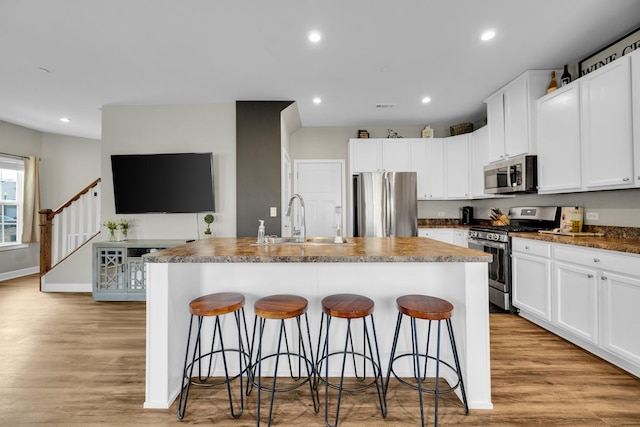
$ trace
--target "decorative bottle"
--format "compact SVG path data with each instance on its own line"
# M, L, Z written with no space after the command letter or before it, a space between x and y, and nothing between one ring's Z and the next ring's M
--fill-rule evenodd
M561 85L564 86L568 84L572 81L572 77L568 70L568 65L564 65L564 69L563 73L561 77Z
M547 88L547 93L550 93L554 91L558 88L558 84L556 78L555 71L552 71L551 74L551 80Z

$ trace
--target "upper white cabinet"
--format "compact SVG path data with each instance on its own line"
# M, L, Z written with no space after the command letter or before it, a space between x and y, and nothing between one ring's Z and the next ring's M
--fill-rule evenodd
M373 139L354 139L350 140L350 151L351 173L356 174L362 172L389 171L409 171L411 165L409 144L402 139Z
M489 132L489 158L490 162L498 161L524 154L536 154L536 100L546 93L546 88L550 79L551 70L530 70L521 75L486 100Z
M410 139L409 141L411 162L411 166L410 171L417 172L417 191L418 199L427 199L428 191L427 183L428 181L428 169L427 160L428 156L427 151L427 139Z
M631 59L632 83L633 120L634 155L634 183L635 187L640 187L640 48L629 55Z
M559 89L541 98L538 102L538 177L539 193L550 193L574 191L579 191L582 186L581 156L580 119L580 92L578 83L574 83Z
M449 199L466 199L470 198L469 183L469 134L464 134L443 139L445 142L445 167L446 197Z
M405 172L411 170L410 143L401 139L394 138L396 139L384 139L381 141L382 149L382 170L388 171Z
M427 168L426 183L427 193L426 200L437 199L443 199L446 197L445 178L445 151L444 139L440 138L432 138L427 140Z
M626 56L584 76L579 80L580 86L583 181L583 187L587 190L592 190L630 187L634 184L633 165L633 134L631 82L631 58Z
M494 197L484 193L484 173L483 166L489 163L489 142L488 125L478 129L471 134L469 145L470 164L469 171L469 185L470 195L472 199Z

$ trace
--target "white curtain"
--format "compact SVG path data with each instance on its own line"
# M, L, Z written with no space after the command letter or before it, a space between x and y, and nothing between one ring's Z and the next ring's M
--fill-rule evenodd
M39 179L39 158L32 156L24 159L24 185L23 208L23 222L22 243L40 242L39 214L40 206Z

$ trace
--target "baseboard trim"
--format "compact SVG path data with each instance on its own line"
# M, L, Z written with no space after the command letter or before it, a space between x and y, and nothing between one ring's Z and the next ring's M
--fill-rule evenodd
M36 267L31 267L27 268L8 272L0 273L0 281L2 281L17 278L39 273L40 271L39 266L34 266Z
M46 283L44 276L41 280L41 291L44 292L92 292L92 283Z

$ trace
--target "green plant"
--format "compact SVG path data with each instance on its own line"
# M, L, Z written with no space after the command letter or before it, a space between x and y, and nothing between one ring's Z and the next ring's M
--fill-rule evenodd
M118 226L122 231L123 237L126 238L128 233L128 229L130 228L131 223L129 220L122 218L118 221Z
M204 232L205 235L209 235L211 234L210 225L211 224L214 222L214 217L212 214L208 214L204 216L204 221L207 225L207 227L205 231Z

